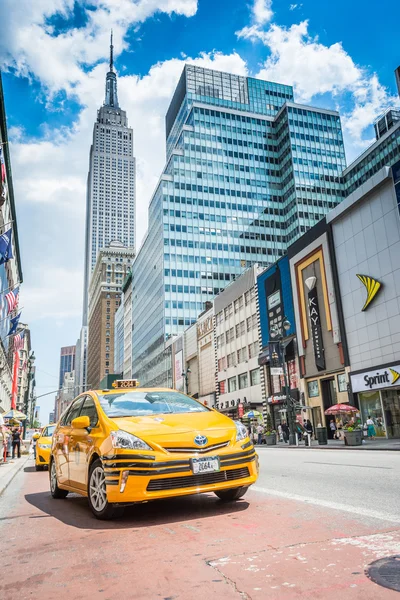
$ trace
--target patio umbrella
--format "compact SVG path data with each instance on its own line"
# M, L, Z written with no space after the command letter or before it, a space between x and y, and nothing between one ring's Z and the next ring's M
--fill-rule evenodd
M24 420L27 418L27 415L16 409L13 409L7 412L8 413L3 414L3 418L9 419Z
M359 412L359 409L351 405L347 404L337 404L330 407L326 410L324 414L327 415L333 415L341 413L355 413Z
M261 415L263 414L256 410L252 410L250 411L249 411L243 415L243 418L255 418L263 416Z

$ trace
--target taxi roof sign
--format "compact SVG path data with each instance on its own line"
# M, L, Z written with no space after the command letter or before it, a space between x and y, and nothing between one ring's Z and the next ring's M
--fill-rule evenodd
M112 384L112 387L116 389L127 388L131 388L138 387L140 382L136 379L132 379L130 380L114 380Z

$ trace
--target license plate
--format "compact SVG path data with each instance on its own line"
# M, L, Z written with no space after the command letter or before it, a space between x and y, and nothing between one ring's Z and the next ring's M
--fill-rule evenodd
M212 472L216 472L220 470L220 462L218 457L210 457L208 458L196 458L192 459L192 469L194 474L198 474Z

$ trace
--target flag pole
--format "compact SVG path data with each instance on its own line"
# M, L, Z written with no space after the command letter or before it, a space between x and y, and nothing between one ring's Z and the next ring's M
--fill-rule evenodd
M10 312L7 316L2 319L0 319L0 323L8 319L9 318L13 318L15 317L11 317L12 313L12 312L16 312L17 310L21 310L25 307L19 307L14 311ZM18 332L17 332L15 333L20 333Z
M16 289L16 287L18 287L21 283L22 282L17 282L15 285L11 286L10 287L0 291L0 294L2 294L7 291Z

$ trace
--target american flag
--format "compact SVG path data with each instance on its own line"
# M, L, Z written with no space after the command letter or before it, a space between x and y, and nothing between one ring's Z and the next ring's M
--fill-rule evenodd
M24 331L20 331L22 332L17 333L14 338L14 351L18 351L24 348Z
M7 302L8 308L8 313L6 314L9 314L17 308L19 299L19 287L15 288L17 289L12 290L4 296Z

